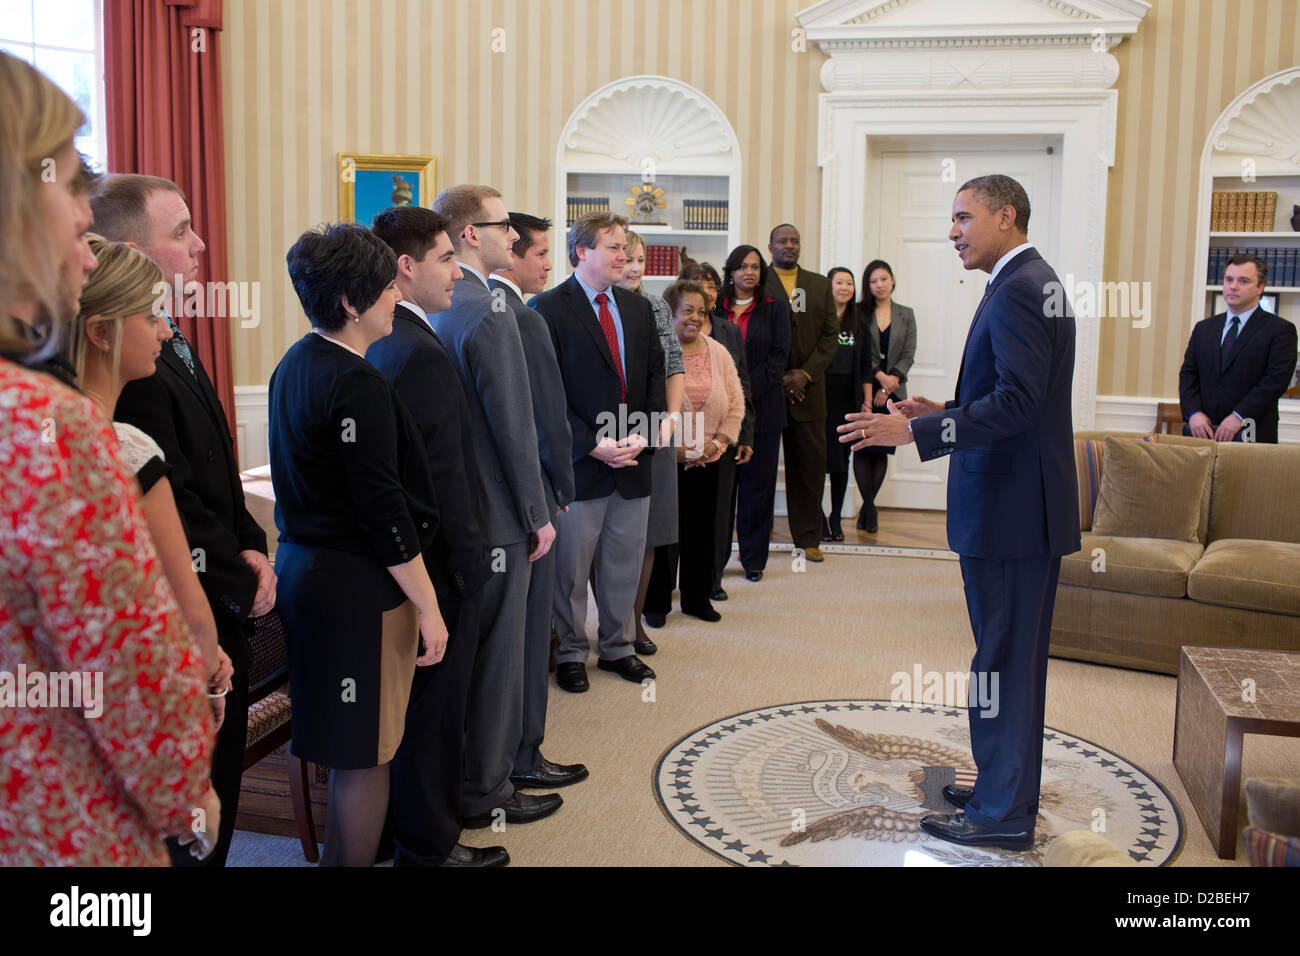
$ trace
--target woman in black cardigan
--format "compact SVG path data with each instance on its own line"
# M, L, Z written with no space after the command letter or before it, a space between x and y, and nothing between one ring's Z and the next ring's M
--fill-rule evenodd
M865 389L861 369L863 347L870 347L870 340L862 326L855 298L856 289L853 273L845 267L835 267L828 272L839 323L838 344L825 373L827 412L827 474L830 483L831 505L830 514L822 518L822 542L844 541L841 523L841 513L847 490L850 453L850 446L839 442L838 426L843 424L848 412L869 411L870 390Z
M389 798L389 764L400 742L414 667L441 662L448 636L421 553L437 532L437 508L420 433L390 383L363 356L369 345L391 332L397 293L395 256L385 244L357 225L331 225L302 234L287 255L288 269L313 330L290 348L271 377L269 393L269 446L280 541L277 552L278 605L288 637L294 756L330 767L323 865L373 865Z
M723 286L715 312L739 326L744 339L754 417L752 457L737 469L737 536L741 563L750 582L760 581L766 565L772 528L781 434L786 425L786 403L781 384L789 354L791 323L788 305L765 294L767 266L757 248L742 244L731 252L724 267Z

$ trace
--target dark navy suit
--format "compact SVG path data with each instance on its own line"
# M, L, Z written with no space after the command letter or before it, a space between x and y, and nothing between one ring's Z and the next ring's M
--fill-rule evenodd
M1076 329L1072 313L1053 315L1055 272L1032 247L1007 262L991 282L971 325L957 382L957 397L940 412L913 420L912 429L922 461L950 454L947 521L949 545L960 557L968 609L977 649L971 665L973 690L980 675L997 675L996 713L970 709L971 747L979 773L974 795L965 808L968 819L977 824L1011 830L1032 828L1038 808L1049 635L1061 557L1081 548L1073 451L1071 397Z

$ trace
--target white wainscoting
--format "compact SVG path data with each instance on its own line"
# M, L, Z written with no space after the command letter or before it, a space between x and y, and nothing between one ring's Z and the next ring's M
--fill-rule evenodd
M268 435L268 386L236 386L234 390L235 396L236 437L239 458L239 468L244 471L269 464Z
M1178 397L1145 397L1098 395L1096 399L1094 430L1150 431L1154 427L1158 402L1178 403ZM1279 403L1279 442L1286 444L1300 444L1300 401L1285 399Z
M268 440L267 386L236 386L235 393L237 439L241 471L269 464ZM1097 395L1093 428L1100 430L1151 431L1156 418L1156 407L1159 402L1178 402L1176 398ZM1280 404L1280 420L1279 439L1284 444L1300 444L1300 400L1282 400ZM785 514L783 473L778 484L776 514ZM856 508L858 504L854 483L850 481L851 494L845 508Z

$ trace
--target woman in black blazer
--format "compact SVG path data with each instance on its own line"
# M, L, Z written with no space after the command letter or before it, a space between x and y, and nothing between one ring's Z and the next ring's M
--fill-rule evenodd
M870 391L865 389L861 369L861 355L865 344L870 341L864 332L855 298L856 291L853 273L845 267L835 267L827 273L836 307L839 326L838 345L825 372L827 412L827 475L830 481L831 499L830 515L822 518L822 541L844 541L841 525L841 513L847 489L850 454L850 446L839 442L838 426L844 423L849 412L869 411Z
M896 401L907 398L906 379L915 357L916 343L916 323L913 310L891 300L895 285L892 269L887 262L877 259L868 264L863 274L863 291L860 304L860 314L866 326L870 342L861 355L860 372L862 380L871 387L870 401L873 409L884 412L888 400ZM874 534L878 529L878 517L875 500L885 478L888 456L894 454L894 447L873 446L854 453L854 473L864 504L857 521L857 528Z
M716 312L740 327L744 338L754 416L752 457L737 470L737 535L742 566L749 580L757 583L765 569L772 528L781 433L786 425L786 401L781 385L789 353L791 325L788 305L765 294L768 267L756 247L744 244L731 251L724 268L723 285Z
M390 383L363 356L369 345L390 333L397 296L395 255L384 243L358 225L332 225L304 233L287 253L290 277L313 329L289 349L271 377L269 393L269 440L276 522L281 534L277 552L278 604L288 638L294 756L330 767L323 865L373 865L389 797L389 764L401 739L414 666L441 662L448 636L421 553L437 533L438 513L421 434Z

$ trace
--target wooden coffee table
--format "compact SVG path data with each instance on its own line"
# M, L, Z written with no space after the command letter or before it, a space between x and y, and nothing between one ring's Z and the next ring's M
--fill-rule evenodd
M1236 854L1243 735L1247 733L1300 737L1300 653L1261 650L1182 646L1179 655L1173 762L1220 858L1233 859Z

